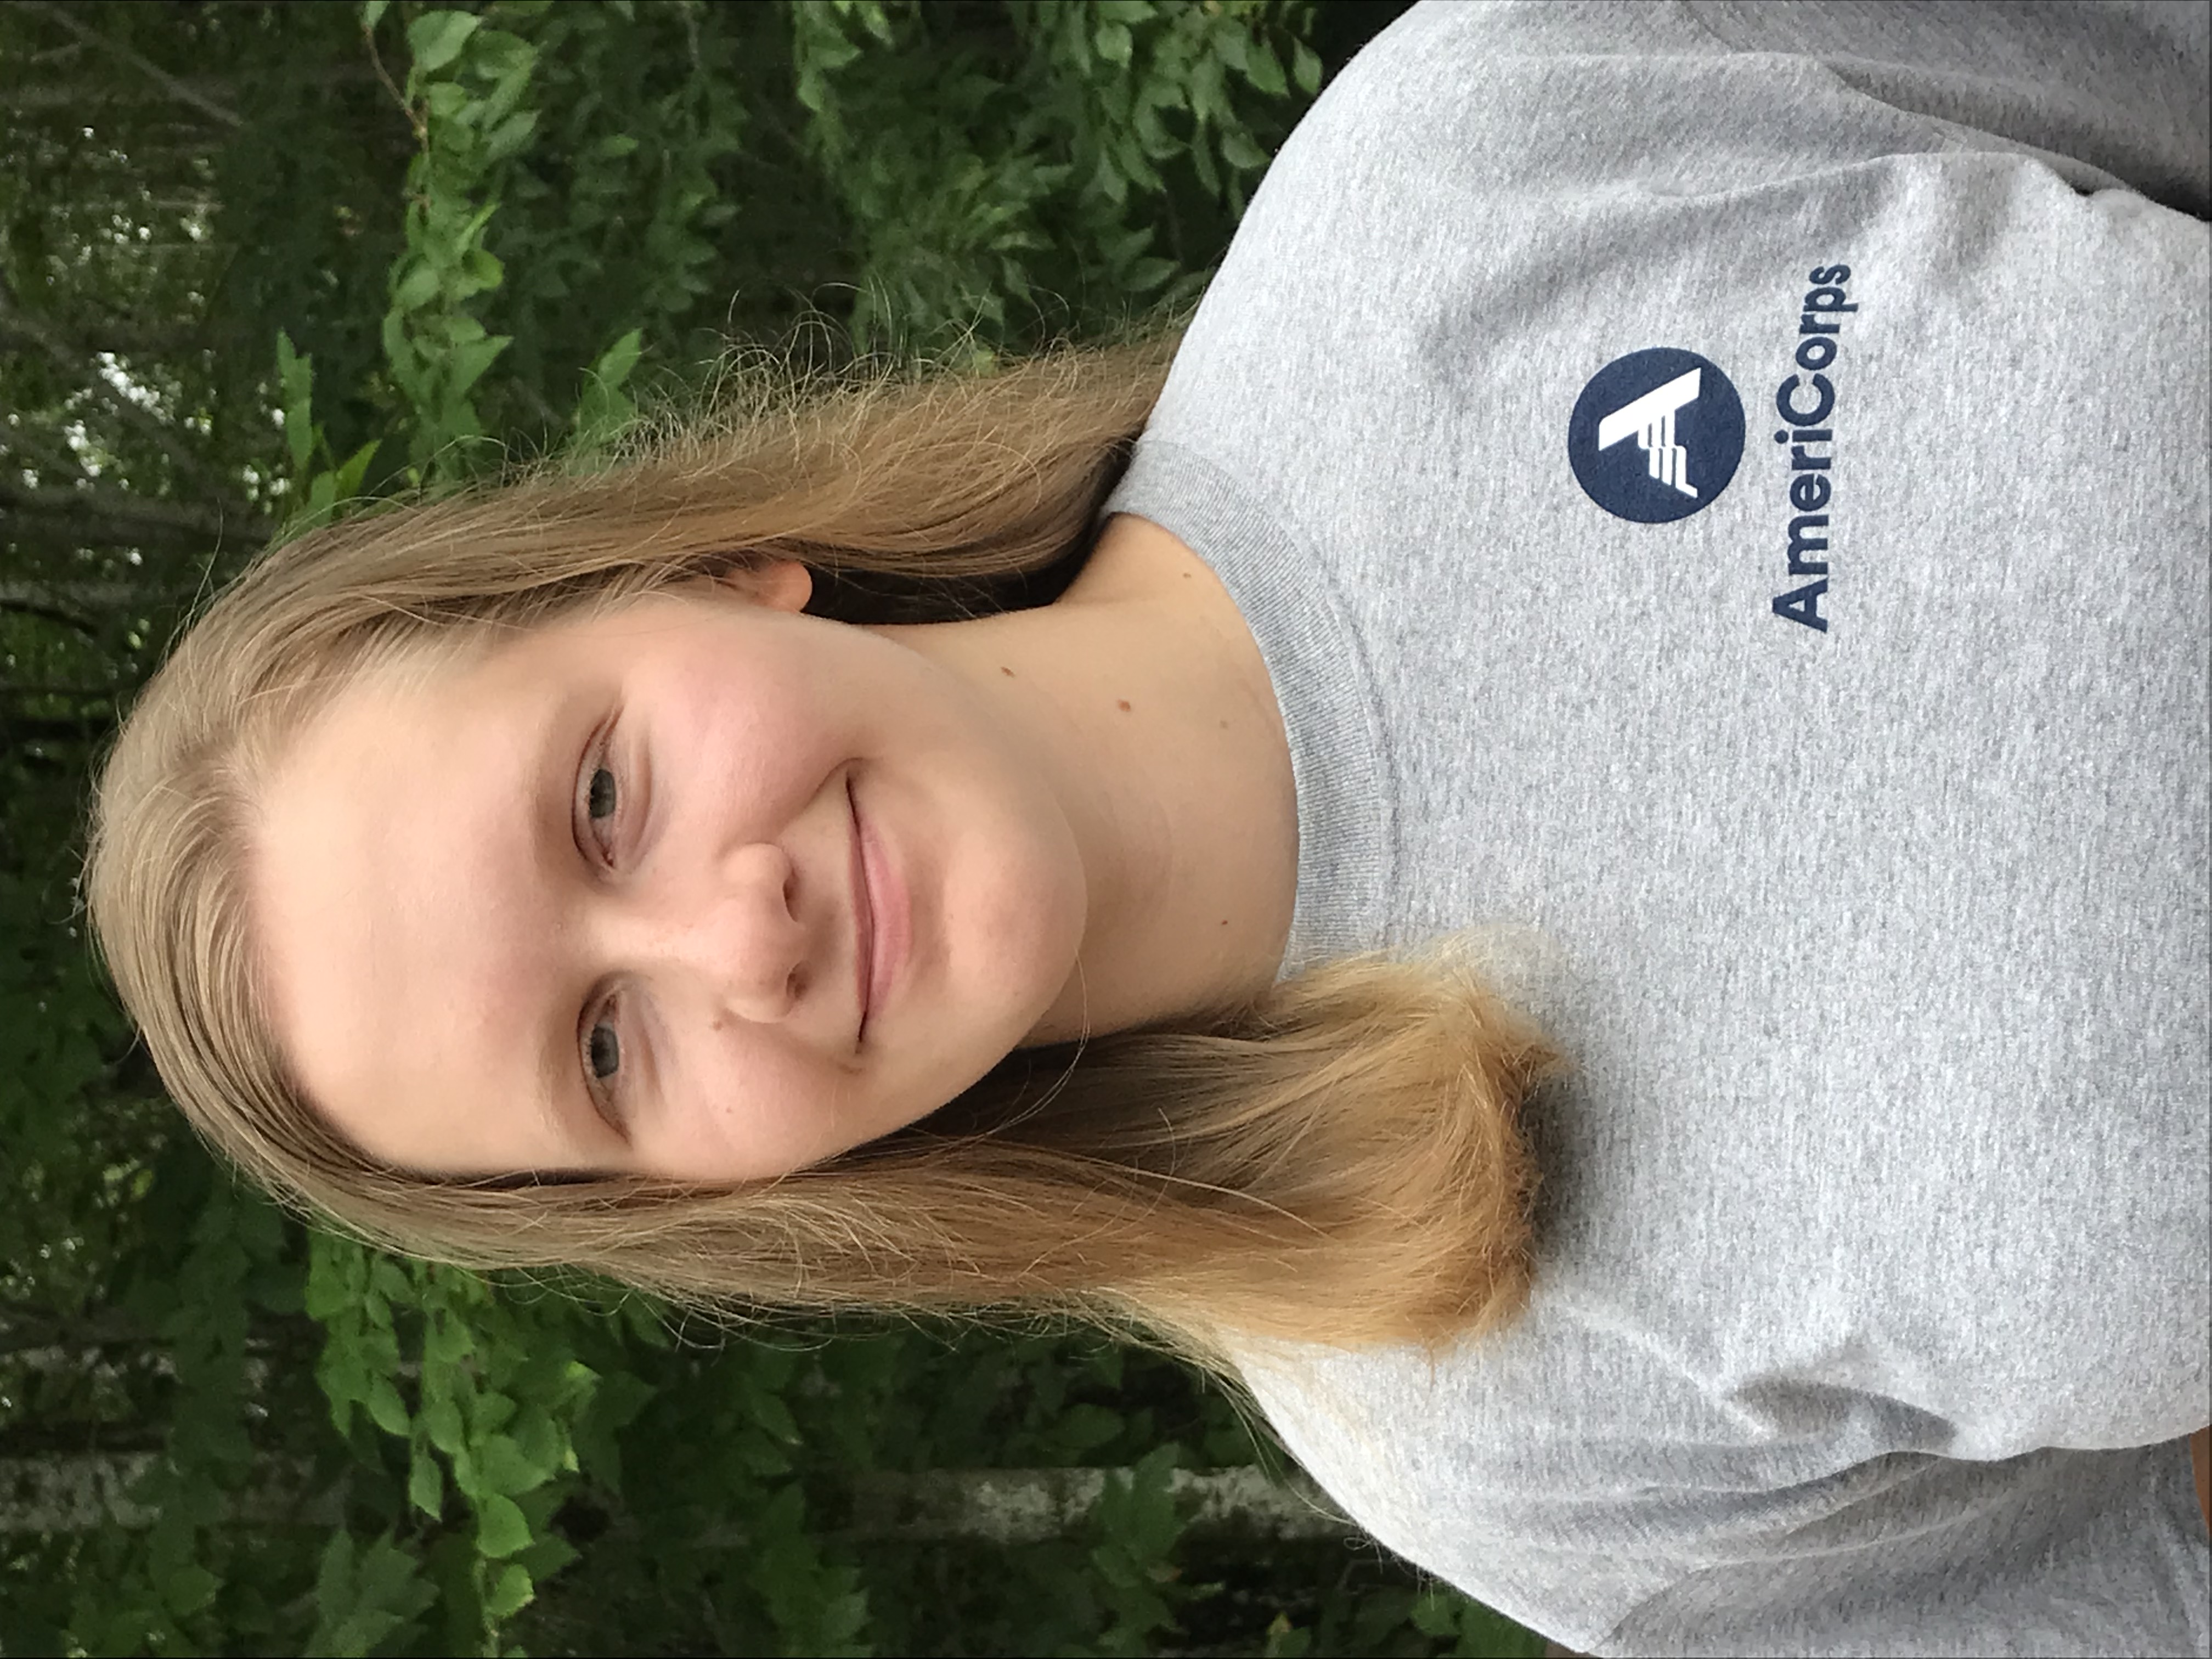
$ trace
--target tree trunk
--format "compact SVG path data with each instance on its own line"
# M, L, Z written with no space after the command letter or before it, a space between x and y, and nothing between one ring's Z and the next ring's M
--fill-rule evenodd
M112 1524L136 1529L152 1526L155 1512L130 1498L131 1489L160 1456L152 1451L48 1455L37 1457L0 1458L0 1534L82 1532ZM247 1490L228 1506L233 1522L336 1526L342 1518L342 1494L337 1491L307 1492L304 1465L264 1458Z
M1085 1526L1115 1470L1091 1468L1015 1468L864 1474L854 1477L848 1538L1018 1544L1071 1535ZM139 1451L50 1454L0 1459L0 1534L89 1530L105 1524L145 1528L156 1517L125 1495L158 1454ZM1279 1485L1254 1467L1206 1473L1172 1472L1169 1487L1190 1534L1264 1541L1358 1535L1304 1475ZM336 1524L336 1495L306 1492L300 1467L266 1458L231 1511L235 1520ZM743 1528L715 1528L697 1541L710 1547L741 1547L750 1540Z
M274 522L248 509L226 511L223 507L137 495L104 486L74 489L24 485L0 479L0 505L31 516L102 526L106 532L95 538L95 545L128 545L140 538L172 542L180 538L201 541L219 537L264 539L275 528Z
M92 624L100 616L148 605L150 597L134 586L114 582L34 582L0 581L0 608L13 609L76 623Z
M964 1539L1011 1545L1064 1536L1080 1529L1103 1495L1108 1476L1127 1471L1080 1468L946 1469L913 1474L865 1474L855 1477L852 1533L860 1537L918 1540ZM1316 1486L1301 1474L1279 1485L1257 1468L1243 1467L1208 1473L1172 1471L1169 1487L1189 1531L1204 1535L1228 1535L1262 1540L1356 1535L1358 1528L1339 1516Z

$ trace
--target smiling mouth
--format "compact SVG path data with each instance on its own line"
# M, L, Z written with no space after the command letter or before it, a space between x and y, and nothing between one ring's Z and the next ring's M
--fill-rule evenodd
M851 881L856 940L857 1003L860 1014L855 1044L865 1036L870 1008L869 990L872 977L874 930L857 808L849 776L847 785L851 831Z

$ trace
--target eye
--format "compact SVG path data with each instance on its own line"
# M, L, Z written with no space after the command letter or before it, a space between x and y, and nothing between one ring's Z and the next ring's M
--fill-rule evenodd
M582 810L582 822L580 826L579 846L588 855L595 854L601 863L613 862L613 834L621 802L621 789L616 775L608 763L606 745L603 740L587 753L578 790L578 802Z
M603 1083L618 1070L620 1060L619 1036L610 1022L603 1019L593 1023L587 1038L586 1050L589 1066L594 1079Z
M618 1086L622 1059L621 1038L614 1017L614 1005L604 1005L590 1017L580 1047L587 1091L611 1127L620 1132L620 1122L610 1108Z

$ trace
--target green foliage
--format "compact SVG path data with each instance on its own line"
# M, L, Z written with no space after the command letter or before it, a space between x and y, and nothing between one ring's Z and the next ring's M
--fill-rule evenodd
M1177 1506L1174 1473L1282 1462L1224 1398L1170 1362L1085 1335L862 1326L688 1331L640 1297L572 1279L485 1279L309 1231L214 1167L169 1107L87 958L74 884L84 783L106 731L180 614L265 533L292 534L400 489L464 480L519 450L600 447L629 423L642 381L696 375L731 336L780 343L811 324L850 348L1020 349L1195 297L1273 150L1327 75L1393 11L1334 0L817 0L737 8L676 0L368 4L98 9L0 8L0 120L18 163L0 181L0 1129L12 1201L0 1210L0 1458L116 1457L133 1474L105 1524L0 1528L0 1650L12 1653L1516 1653L1531 1638L1368 1548L1199 1537ZM1012 1545L886 1531L866 1521L865 1485L962 1469L1111 1469L1102 1499L1061 1534Z
M1182 1527L1169 1488L1169 1476L1176 1465L1180 1449L1171 1442L1152 1449L1131 1470L1110 1476L1094 1516L1100 1540L1088 1555L1111 1620L1098 1638L1099 1651L1138 1656L1149 1650L1153 1635L1174 1626L1174 1614L1163 1593L1176 1575L1171 1559Z
M382 335L388 371L407 405L412 483L461 466L453 449L483 433L471 392L511 340L488 333L470 302L503 282L503 264L484 246L484 232L499 204L487 194L497 171L527 146L538 117L523 104L538 53L527 41L466 10L437 9L416 15L406 29L411 59L403 97L418 149L408 169L404 252L392 268ZM364 31L371 32L384 7L364 7Z
M1302 94L1317 89L1321 64L1300 37L1313 9L1296 0L1230 0L1213 5L1159 5L1143 0L1017 0L1006 7L1003 33L963 28L950 9L894 0L833 0L790 7L798 98L808 114L807 137L860 234L863 263L851 327L866 342L937 342L970 327L1001 338L1047 299L1108 318L1188 301L1203 285L1189 244L1233 222L1273 146L1287 130L1284 57L1293 62Z
M574 1327L581 1305L568 1298L501 1299L483 1279L453 1269L397 1260L325 1234L313 1238L303 1309L327 1334L316 1373L338 1436L374 1450L374 1465L385 1474L368 1506L386 1529L355 1574L343 1569L350 1555L326 1556L318 1594L321 1632L375 1630L382 1641L443 1595L442 1644L453 1651L501 1653L501 1626L533 1599L537 1581L573 1561L576 1552L550 1528L550 1518L580 1474L575 1439L592 1416L599 1375L579 1358ZM391 1542L403 1525L426 1541L420 1556ZM439 1565L434 1587L427 1574L428 1559Z
M313 359L297 354L288 334L280 330L276 337L278 376L282 396L281 413L293 478L299 486L298 502L278 534L285 539L331 520L343 507L355 501L367 471L382 446L380 440L371 438L343 462L333 464L325 428L313 418ZM319 459L326 464L318 470L314 464Z

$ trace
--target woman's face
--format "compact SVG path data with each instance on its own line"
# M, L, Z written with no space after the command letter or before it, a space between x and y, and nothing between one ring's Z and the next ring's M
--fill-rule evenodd
M630 1172L710 1181L771 1177L884 1134L945 1103L1024 1041L1067 982L1084 932L1085 885L1073 830L1037 770L962 678L893 635L802 615L810 580L801 566L778 564L746 595L720 586L646 598L613 613L515 635L451 665L404 664L360 676L295 736L268 781L250 854L256 938L279 1042L308 1098L367 1153L425 1173ZM864 963L872 954L880 994L864 1017Z

